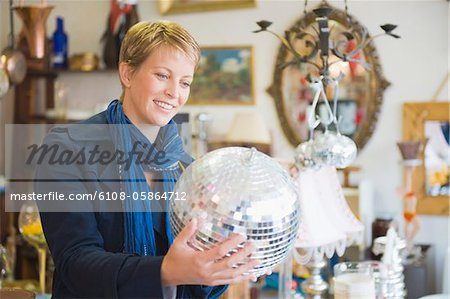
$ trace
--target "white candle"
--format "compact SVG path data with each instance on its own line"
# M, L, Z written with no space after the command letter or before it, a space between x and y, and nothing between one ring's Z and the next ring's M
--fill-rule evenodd
M367 274L361 273L346 273L334 278L334 289L335 299L375 299L375 283L373 278Z

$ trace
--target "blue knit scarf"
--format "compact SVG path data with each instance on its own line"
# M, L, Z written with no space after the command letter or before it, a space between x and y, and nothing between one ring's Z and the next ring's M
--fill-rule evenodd
M181 173L179 161L190 163L190 157L184 152L181 139L178 134L175 122L171 120L166 126L160 128L159 132L153 144L145 137L137 127L133 125L123 112L122 105L117 99L109 104L107 111L107 119L111 136L116 150L124 152L127 159L134 148L148 158L142 163L136 163L136 157L128 168L123 168L121 180L122 190L129 198L124 201L124 248L126 253L133 253L141 255L156 255L156 248L150 200L133 200L133 194L148 194L148 192L172 192L176 182ZM154 188L158 190L151 190L144 175L146 171L162 173L162 188ZM169 246L173 240L167 211L165 216L166 232ZM165 154L164 158L154 159L159 151ZM168 212L168 199L165 203Z

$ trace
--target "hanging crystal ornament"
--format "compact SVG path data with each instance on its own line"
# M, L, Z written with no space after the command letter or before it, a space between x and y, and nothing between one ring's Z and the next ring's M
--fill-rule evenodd
M336 133L332 132L328 133L333 134L337 137L334 145L337 149L335 159L332 164L334 166L338 168L344 168L350 165L356 159L357 153L357 147L354 141L350 138L344 135L342 135L339 128L342 121L342 116L337 117L337 108L339 89L339 81L345 76L342 72L338 77L330 81L333 86L334 93L333 104L333 116L334 114L333 122L336 128Z
M313 158L314 145L313 143L314 135L314 131L321 122L315 114L315 108L317 105L320 95L320 87L317 85L321 84L317 82L311 82L310 86L315 92L312 105L307 108L307 116L309 131L309 140L298 145L295 152L295 158L296 166L300 169L305 169L316 168L320 167Z
M338 81L343 77L341 73L337 78L333 78L331 81L334 90L333 111L330 106L326 95L323 83L324 78L322 77L318 80L310 82L310 86L314 93L314 97L308 117L308 123L310 130L310 139L302 143L297 147L295 157L297 167L301 168L317 168L323 165L327 165L340 168L344 168L351 164L356 157L357 151L357 147L353 140L341 134L339 130L339 123L341 118L337 119L337 108L338 90L339 88ZM320 98L324 101L324 105L326 110L326 114L319 118L314 113ZM314 135L314 130L321 122L325 128L325 132ZM336 132L331 131L327 128L333 123L336 128Z
M344 168L348 166L353 162L356 157L356 152L357 152L355 143L351 139L347 137L331 131L326 131L322 134L320 134L314 139L314 143L313 145L314 149L312 157L316 164L319 164L333 166L339 168Z
M309 140L300 144L299 144L295 151L295 160L296 166L300 169L305 169L316 168L320 167L316 163L312 156L314 150L313 147L313 140Z

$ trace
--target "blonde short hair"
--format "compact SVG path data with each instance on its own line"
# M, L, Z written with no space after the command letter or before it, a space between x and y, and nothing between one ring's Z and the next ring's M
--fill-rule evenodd
M180 25L176 23L168 21L159 21L155 22L140 22L131 27L127 32L122 42L119 57L119 63L126 63L130 65L134 73L139 67L154 50L164 46L170 46L177 50L181 51L197 65L200 59L200 47L190 33Z

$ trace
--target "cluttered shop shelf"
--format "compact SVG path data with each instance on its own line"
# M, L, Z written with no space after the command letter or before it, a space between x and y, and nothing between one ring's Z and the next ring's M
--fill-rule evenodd
M65 111L60 111L58 106L60 98L65 96L57 93L61 90L57 82L61 79L68 82L73 81L72 76L92 76L96 77L110 74L116 76L117 69L96 69L87 71L79 70L61 69L37 70L29 69L24 81L20 84L16 86L15 94L14 123L19 124L28 124L65 123L77 121L81 119L87 118L92 114L85 111L74 111L66 116L65 107L61 107Z

